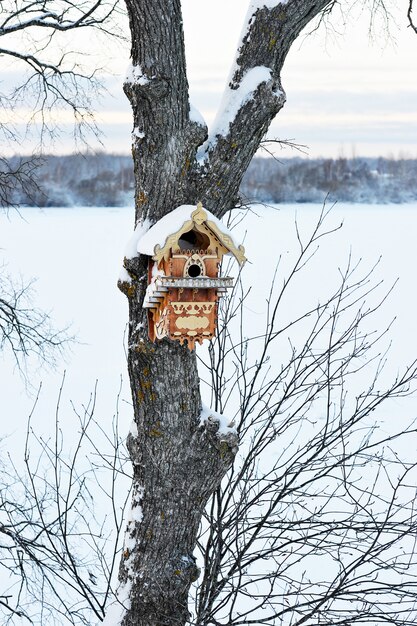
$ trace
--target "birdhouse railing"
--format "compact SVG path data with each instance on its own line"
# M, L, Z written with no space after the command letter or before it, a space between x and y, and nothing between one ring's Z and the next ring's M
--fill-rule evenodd
M233 288L233 277L222 277L210 278L205 276L196 278L186 277L158 276L148 287L143 306L150 309L157 308L158 304L163 300L170 289L176 289L180 290L189 289L216 289L219 297L225 294L228 289Z
M233 278L229 277L222 277L210 278L205 276L192 278L193 277L163 277L161 276L155 281L157 286L159 282L163 286L170 288L196 288L200 289L217 288L233 288Z

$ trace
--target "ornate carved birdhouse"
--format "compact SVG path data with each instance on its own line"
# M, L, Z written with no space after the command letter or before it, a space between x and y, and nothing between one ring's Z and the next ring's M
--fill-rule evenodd
M211 339L216 333L218 299L233 285L233 278L219 276L222 258L226 254L233 254L241 266L246 260L243 246L236 246L231 235L217 218L202 207L201 202L197 206L187 205L179 207L160 220L142 236L138 244L138 251L149 256L148 286L143 307L149 309L149 334L152 341L166 337L188 344L189 349L194 349L196 340L200 343L205 339Z

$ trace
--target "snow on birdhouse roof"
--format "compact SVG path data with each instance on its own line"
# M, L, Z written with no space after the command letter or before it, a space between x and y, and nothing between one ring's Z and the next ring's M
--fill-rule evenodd
M211 232L217 237L225 248L236 257L241 265L245 262L244 250L243 246L236 244L232 234L224 225L221 221L199 203L197 206L193 205L181 205L163 217L140 237L137 244L137 251L148 256L157 257L161 256L160 251L166 248L173 239L185 232L196 227L200 224L204 223Z

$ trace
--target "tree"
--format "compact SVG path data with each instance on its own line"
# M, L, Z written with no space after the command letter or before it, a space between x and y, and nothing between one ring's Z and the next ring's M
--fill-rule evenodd
M416 388L416 361L384 387L380 378L387 361L383 345L390 327L380 332L368 332L376 324L371 321L386 297L379 285L370 280L375 268L365 272L350 259L340 274L340 283L319 303L298 303L292 292L299 272L305 273L319 241L325 233L324 212L317 227L307 236L299 236L299 250L286 274L279 270L268 297L264 332L248 337L244 324L246 293L239 293L224 306L220 331L209 349L210 359L203 362L204 378L212 390L215 409L235 415L241 446L239 456L205 511L197 552L205 570L201 583L193 588L193 624L298 624L413 624L416 618L415 553L410 541L417 524L413 501L417 467L411 451L399 441L413 441L417 434L415 419L390 428L388 420L378 420L378 409Z
M5 0L0 6L0 59L4 68L13 63L15 83L7 90L10 80L3 80L0 95L1 110L0 133L5 146L9 143L14 147L23 140L14 121L14 112L22 102L31 111L25 133L37 126L40 149L46 133L53 138L58 132L53 115L66 107L73 113L75 136L83 138L86 127L94 126L90 106L91 90L99 85L95 71L82 69L80 55L72 51L65 52L62 38L66 33L85 28L106 31L113 15L118 9L118 0L87 0L77 3L66 0L21 1ZM72 555L68 554L69 562L62 561L63 546L68 545L67 522L74 501L63 507L57 483L54 491L46 478L38 492L32 489L39 479L35 469L29 471L29 484L7 470L2 462L2 478L0 486L0 533L2 569L10 571L12 579L19 578L20 587L16 602L8 592L0 592L0 605L8 620L15 617L31 622L30 610L20 604L23 588L33 592L32 598L45 597L41 620L51 612L45 590L53 595L56 579L67 582L66 573L71 572L77 580L77 567ZM33 306L32 283L10 278L5 265L0 265L0 351L10 351L19 370L24 374L27 361L34 356L43 364L53 364L70 338L67 332L54 330L49 314ZM0 158L0 211L7 212L18 205L17 198L24 193L30 198L38 191L36 169L42 161L39 155L12 159ZM57 516L45 523L46 512L51 510L51 502L55 504ZM69 618L78 612L77 608L64 606ZM29 563L37 574L33 577L28 575ZM99 602L95 606L98 616L102 614ZM54 466L58 476L58 458ZM70 481L69 495L74 486Z
M219 425L215 418L200 425L201 404L196 356L185 347L167 340L153 343L148 340L146 315L142 305L146 287L147 261L142 255L123 261L130 278L119 283L129 302L128 366L133 402L135 426L128 435L128 446L133 467L132 506L120 568L119 612L113 606L105 625L142 626L181 626L189 620L188 599L190 585L199 575L193 554L207 501L216 493L212 506L220 509L216 518L220 526L208 531L205 575L199 596L198 624L262 623L258 617L237 620L232 612L217 622L212 602L224 591L218 577L224 573L213 550L222 550L224 538L220 529L225 516L232 525L231 500L221 495L220 486L235 457L237 440L232 430L222 437L215 435ZM132 40L132 70L123 88L132 105L134 125L135 223L138 230L145 220L151 225L180 204L195 204L199 201L219 218L239 204L239 188L242 177L270 123L286 101L280 74L290 47L305 26L314 18L330 11L334 3L328 0L291 0L284 2L255 0L250 3L245 29L221 110L210 137L204 123L190 109L183 38L180 0L126 0ZM328 428L312 445L322 452L320 468L326 465L326 450L330 454L338 420L328 415ZM324 603L311 601L305 609L307 614L296 623L318 618ZM331 388L333 348L328 348L327 382L321 391ZM391 390L404 389L415 374L412 368ZM228 600L233 604L234 584L230 578L224 584L230 584ZM291 589L291 594L307 593L301 583ZM271 598L277 593L274 584L278 576L269 580ZM253 467L249 464L241 476L248 481ZM281 612L275 611L266 619L281 620ZM355 331L352 335L345 335L348 345L355 340ZM238 569L242 591L244 572ZM277 483L272 480L268 489L274 490ZM365 397L373 398L373 386ZM359 445L356 454L367 451ZM345 616L339 623L351 623ZM250 529L258 523L250 519ZM313 449L309 461L314 465ZM325 597L330 603L331 591ZM338 468L346 467L344 460Z
M73 51L65 51L65 41L61 39L73 30L94 29L109 32L112 17L118 10L118 0L88 0L75 4L68 0L47 0L40 2L6 0L2 3L0 11L0 58L6 68L6 62L13 63L15 82L5 81L6 86L0 94L0 107L8 117L0 121L0 135L6 144L11 143L14 147L22 139L16 126L13 115L19 104L24 103L31 111L27 124L27 132L34 124L39 133L40 149L46 133L51 137L57 136L59 129L53 117L54 113L67 108L73 113L75 136L82 138L87 128L95 129L91 105L91 96L100 84L95 70L83 68L80 55ZM28 308L23 309L19 306L30 293L30 285L20 284L16 286L1 267L2 297L0 301L0 346L8 345L17 357L32 351L45 357L50 347L58 345L61 340L49 326L49 317L36 309L32 314ZM43 161L38 154L17 159L0 158L0 210L7 211L18 206L18 198L25 195L31 199L39 190L36 178L37 169Z
M67 109L73 114L75 136L82 137L87 126L91 125L95 128L91 105L91 96L100 84L97 74L97 68L88 68L81 55L68 47L69 40L67 35L74 31L87 30L99 30L109 34L116 28L113 18L118 11L119 0L84 0L79 3L73 3L68 0L46 0L39 2L6 0L2 4L0 16L0 35L1 39L0 56L5 66L7 61L13 66L15 81L6 83L5 90L0 93L0 102L3 110L11 113L22 103L31 110L27 123L37 123L42 141L46 131L53 137L57 132L59 127L53 117L54 113ZM4 139L16 144L19 138L14 118L11 114L8 120L0 122L0 130Z
M88 625L103 618L111 591L111 582L117 563L118 549L122 532L124 505L129 496L129 487L119 483L127 473L127 455L117 429L117 422L119 398L117 399L113 433L105 432L95 417L96 388L87 403L80 408L74 405L72 429L78 428L73 447L66 446L61 417L61 401L65 380L64 375L56 404L55 429L45 437L37 435L33 426L41 390L38 391L28 423L23 461L16 455L3 455L1 462L0 495L0 572L2 589L0 595L0 614L3 624L76 625ZM105 508L105 515L93 504L98 491ZM120 499L115 496L117 492L124 494Z
M300 225L290 264L280 264L267 301L264 329L258 322L255 334L248 318L248 293L238 284L232 297L223 302L218 335L201 358L202 381L211 390L213 411L206 413L212 434L216 432L219 411L234 417L241 444L237 459L204 512L195 553L204 572L193 587L190 624L361 623L415 624L414 541L417 520L414 508L415 461L413 444L410 457L396 454L401 437L410 443L416 436L416 424L408 420L378 423L374 416L381 406L390 403L398 418L397 399L407 394L416 381L416 363L384 386L381 380L386 357L384 347L390 328L376 333L374 316L385 299L382 285L372 284L372 272L348 262L335 286L318 305L314 294L308 302L297 297L299 273L309 273L314 282L317 264L309 264L327 232L324 213L310 234ZM113 594L112 575L121 554L124 500L129 498L129 466L115 420L113 436L106 433L102 415L95 417L96 392L68 423L72 433L79 431L68 452L68 434L61 429L61 389L56 406L55 431L43 437L35 436L35 415L29 423L23 468L18 459L2 464L0 490L1 575L7 572L9 585L1 587L0 614L6 624L93 624L105 618L105 623L118 624L122 606L109 603ZM124 545L124 561L134 542L128 535ZM130 528L139 515L135 509L128 514Z
M81 55L71 50L66 52L63 37L75 30L93 29L109 33L112 28L112 18L118 11L118 0L87 0L75 4L69 0L45 0L41 2L7 0L2 3L0 11L0 58L5 68L12 63L14 82L4 81L5 85L0 93L0 107L7 117L0 120L0 135L5 143L15 145L21 142L22 138L14 121L14 112L22 102L31 112L27 121L26 132L36 127L40 152L46 133L51 137L57 136L59 128L53 114L69 108L73 115L75 137L83 138L88 127L96 131L91 106L91 94L95 93L100 84L96 71L83 67ZM30 354L48 362L54 361L54 349L61 349L69 337L53 329L49 315L32 307L30 298L33 291L32 284L14 280L6 272L4 264L0 269L0 349L10 348L21 371L26 357ZM0 211L7 211L18 207L19 197L26 196L31 199L40 191L37 182L37 169L43 161L39 153L27 157L7 159L3 155L0 159Z

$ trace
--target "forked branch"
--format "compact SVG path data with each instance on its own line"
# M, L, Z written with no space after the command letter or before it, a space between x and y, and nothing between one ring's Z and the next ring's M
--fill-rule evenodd
M414 0L409 0L408 8L407 13L408 20L409 22L409 26L413 29L416 34L417 32L417 26L414 22L413 16L412 14L413 8L413 4Z

